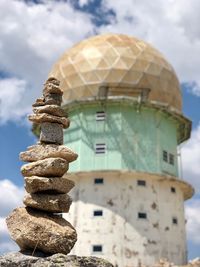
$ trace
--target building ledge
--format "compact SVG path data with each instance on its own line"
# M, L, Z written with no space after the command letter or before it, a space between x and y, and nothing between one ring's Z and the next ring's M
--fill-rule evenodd
M131 170L100 170L96 171L91 171L69 172L67 174L67 178L69 179L73 179L73 177L77 177L81 179L85 177L101 177L103 176L106 180L106 176L117 176L123 179L124 175L126 177L138 179L149 179L161 182L170 182L171 184L172 185L177 186L182 190L184 198L184 200L187 200L191 198L194 194L194 188L188 182L177 177L166 174L160 174L154 173L142 172Z

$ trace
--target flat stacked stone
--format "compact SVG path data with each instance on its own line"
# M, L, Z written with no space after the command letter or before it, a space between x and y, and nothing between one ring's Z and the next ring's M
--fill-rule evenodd
M40 139L38 144L28 147L26 152L20 152L20 159L28 163L24 164L21 169L21 172L24 177L25 187L27 194L24 199L25 207L15 209L7 219L7 225L12 237L22 250L39 250L48 254L61 253L68 254L74 245L77 239L77 235L75 230L71 224L61 217L60 213L68 212L72 201L68 193L74 186L74 182L62 176L68 171L69 163L77 159L77 154L63 145L63 129L69 128L70 122L61 106L62 98L62 92L59 87L59 81L54 78L49 78L44 86L43 92L43 96L37 100L33 105L33 110L34 114L27 116L32 123L40 124L41 128Z

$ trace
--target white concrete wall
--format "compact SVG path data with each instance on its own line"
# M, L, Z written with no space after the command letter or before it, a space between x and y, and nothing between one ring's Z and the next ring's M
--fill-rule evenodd
M69 213L64 216L68 219L77 230L78 234L78 240L71 254L82 255L94 255L107 259L116 266L121 267L134 267L140 263L151 264L161 258L165 258L177 264L182 264L186 262L187 255L185 231L184 206L184 201L183 192L180 186L180 182L166 179L159 179L159 176L154 177L145 177L138 173L133 173L107 172L105 171L101 173L90 172L72 176L70 177L76 182L76 186L70 194L74 200ZM92 252L92 245L103 245L103 252L96 253ZM104 177L104 185L94 185L94 178ZM103 210L103 217L93 217L93 210ZM147 212L147 219L138 219L138 212ZM146 186L137 186L137 179L146 180ZM172 223L172 217L176 217L178 221L177 225ZM176 187L176 193L171 192L171 186Z

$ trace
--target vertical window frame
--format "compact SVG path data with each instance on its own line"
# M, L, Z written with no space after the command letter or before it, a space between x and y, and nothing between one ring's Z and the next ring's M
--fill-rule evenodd
M98 122L107 120L106 119L106 115L105 111L96 111L96 121Z
M162 156L163 162L168 163L168 152L165 150L163 150Z
M174 154L170 153L168 155L169 160L169 164L173 166L174 166L175 162L175 159Z
M107 146L106 148L106 143L96 143L95 146L95 154L98 155L106 154L106 150Z

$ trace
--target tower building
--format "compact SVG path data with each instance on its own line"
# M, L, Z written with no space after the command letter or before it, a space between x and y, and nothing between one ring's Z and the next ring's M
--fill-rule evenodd
M65 133L65 143L79 154L78 160L71 164L69 178L75 181L76 186L72 194L73 202L68 218L78 231L78 240L73 250L74 255L95 255L107 259L117 267L132 267L141 264L152 264L161 258L165 258L177 264L184 264L187 259L184 208L184 201L192 197L193 193L193 187L180 177L178 169L179 154L176 147L190 137L191 121L182 114L182 99L179 81L173 69L160 52L145 42L126 35L110 34L105 34L86 39L65 52L52 68L50 75L55 77L61 81L61 87L64 92L64 106L68 112L71 122L71 127Z

